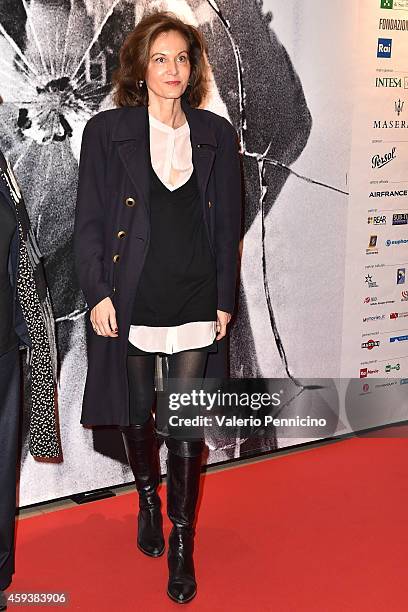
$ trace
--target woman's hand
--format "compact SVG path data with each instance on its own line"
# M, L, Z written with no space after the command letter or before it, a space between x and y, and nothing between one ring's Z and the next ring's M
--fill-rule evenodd
M110 297L106 297L97 304L91 311L90 318L93 329L99 335L107 337L118 337L118 331L116 319L116 312Z
M232 315L229 313L219 310L217 310L217 326L216 324L217 334L216 339L217 341L221 339L226 335L227 327L227 326L231 319Z

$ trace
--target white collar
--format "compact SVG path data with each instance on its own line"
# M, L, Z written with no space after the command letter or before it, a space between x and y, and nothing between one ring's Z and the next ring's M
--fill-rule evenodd
M182 125L177 128L173 128L170 126L160 121L148 112L149 120L150 124L155 127L162 130L164 132L174 134L178 134L190 131L189 130L189 125L187 121Z

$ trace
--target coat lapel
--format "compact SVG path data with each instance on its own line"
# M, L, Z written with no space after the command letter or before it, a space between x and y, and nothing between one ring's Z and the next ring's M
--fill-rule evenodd
M149 212L149 187L150 183L149 166L150 149L149 142L149 131L148 108L144 106L123 108L122 113L113 131L112 140L118 142L118 149L120 157L133 184L145 206L147 212ZM212 166L214 161L217 144L216 138L209 122L205 121L205 114L202 110L193 108L183 97L181 103L189 125L193 164L196 170L203 206L205 206L205 192Z

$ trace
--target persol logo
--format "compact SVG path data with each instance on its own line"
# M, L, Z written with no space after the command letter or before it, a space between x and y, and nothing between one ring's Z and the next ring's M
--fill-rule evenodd
M386 165L396 158L396 147L394 146L390 152L386 153L382 156L377 154L372 157L372 168L374 169L378 169Z

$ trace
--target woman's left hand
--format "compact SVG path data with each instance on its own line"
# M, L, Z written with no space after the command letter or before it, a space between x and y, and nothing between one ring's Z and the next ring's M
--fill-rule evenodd
M219 310L217 310L217 322L216 326L217 334L216 339L217 341L223 338L226 334L227 330L227 326L231 319L232 315L229 313Z

